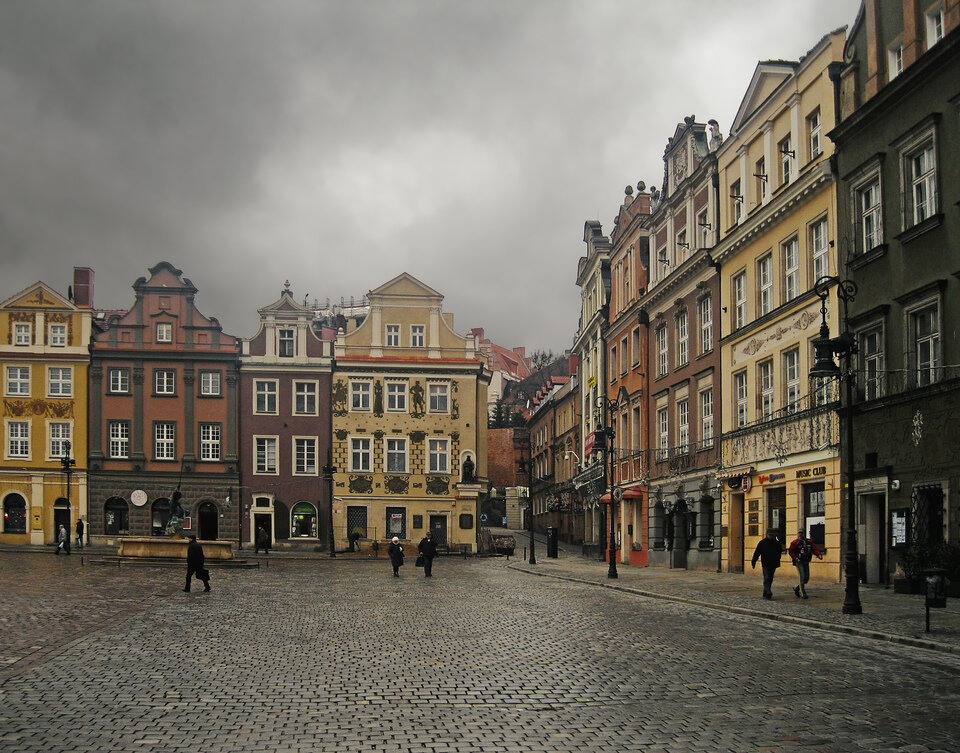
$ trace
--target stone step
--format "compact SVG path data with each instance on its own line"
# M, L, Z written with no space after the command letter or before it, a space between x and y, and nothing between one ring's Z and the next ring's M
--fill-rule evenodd
M89 560L89 564L94 565L123 567L121 566L160 567L182 569L186 567L186 561L182 559L147 557L130 557L109 556L105 557L94 557ZM205 561L205 567L209 569L253 569L261 567L259 562L239 559L223 560L210 559Z

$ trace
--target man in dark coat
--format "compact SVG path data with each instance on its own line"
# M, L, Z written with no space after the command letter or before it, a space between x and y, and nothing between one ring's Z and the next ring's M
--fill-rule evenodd
M77 546L78 550L83 548L83 540L84 534L85 524L82 518L78 518L75 527Z
M187 568L186 582L184 592L190 592L191 581L194 574L204 582L204 591L210 591L209 576L207 571L204 566L205 559L202 547L198 542L196 536L192 535L188 538L190 542L187 549Z
M399 567L403 565L404 556L402 547L398 537L393 537L388 549L388 553L393 567L393 573L394 577L399 577Z
M798 571L799 585L794 588L795 597L806 599L808 598L805 587L809 580L810 574L809 564L814 556L822 560L823 554L814 541L807 537L805 530L801 528L796 539L788 546L788 553Z
M263 549L265 554L269 554L270 542L270 537L264 525L261 525L258 529L255 538L255 553L256 555L259 549Z
M761 561L763 576L763 599L772 600L772 584L775 573L780 564L782 549L780 542L776 538L777 530L770 527L767 531L766 537L759 542L752 557L752 566L754 570L758 559Z
M431 533L428 531L418 545L418 551L423 557L423 565L425 577L432 577L432 564L437 551L435 543L431 539Z

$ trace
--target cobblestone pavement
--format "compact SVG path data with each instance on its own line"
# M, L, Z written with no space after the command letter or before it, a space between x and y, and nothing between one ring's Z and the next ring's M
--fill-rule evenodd
M54 651L0 679L0 751L20 753L70 751L369 751L429 753L452 751L729 751L955 751L960 733L960 657L548 578L536 578L509 568L505 560L440 558L430 580L408 565L396 580L384 561L275 561L260 570L213 571L213 593L180 593L182 572L156 569L82 568L74 561L1 554L3 636L29 648L79 622ZM98 609L101 618L79 616Z

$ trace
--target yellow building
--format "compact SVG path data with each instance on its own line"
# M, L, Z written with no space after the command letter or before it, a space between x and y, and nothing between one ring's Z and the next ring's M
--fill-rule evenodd
M368 294L370 315L353 331L337 333L332 390L332 439L334 474L333 532L339 548L351 534L383 542L396 535L404 542L416 544L428 529L440 549L477 551L477 501L481 490L486 490L487 424L487 390L491 376L475 337L458 335L453 329L453 316L442 312L443 296L405 272Z
M781 544L788 545L801 529L827 551L823 560L811 563L811 577L837 579L840 574L840 509L841 495L836 383L813 383L808 377L821 318L821 302L813 287L820 277L837 275L835 176L831 172L832 145L825 135L836 124L830 66L841 61L845 35L840 29L823 37L800 62L772 61L759 63L727 137L718 153L720 200L718 223L723 233L712 254L720 266L721 316L721 355L723 380L721 466L722 491L723 569L742 572L767 528L776 528ZM827 320L836 332L837 298L832 292L827 303Z
M42 544L56 542L58 527L63 524L73 541L76 519L87 516L87 374L91 328L92 269L75 269L75 303L39 281L0 304L0 364L3 381L2 417L4 442L0 468L0 502L3 512L0 542L11 544ZM77 460L71 469L69 486L62 461L69 445L69 456Z

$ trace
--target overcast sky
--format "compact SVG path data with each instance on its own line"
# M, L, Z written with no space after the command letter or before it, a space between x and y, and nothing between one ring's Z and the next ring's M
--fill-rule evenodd
M298 299L359 296L405 270L440 291L460 333L480 325L499 345L560 350L571 345L581 305L575 279L585 220L599 219L608 234L626 184L660 185L664 144L684 115L717 119L725 136L758 59L797 59L830 29L853 23L859 0L496 0L403 0L324 2L320 0L3 0L0 11L0 300L40 279L65 292L75 264L94 267L96 306L125 309L133 303L132 282L161 259L175 264L199 289L197 306L235 336L251 336L257 330L257 308L276 300L286 278Z

